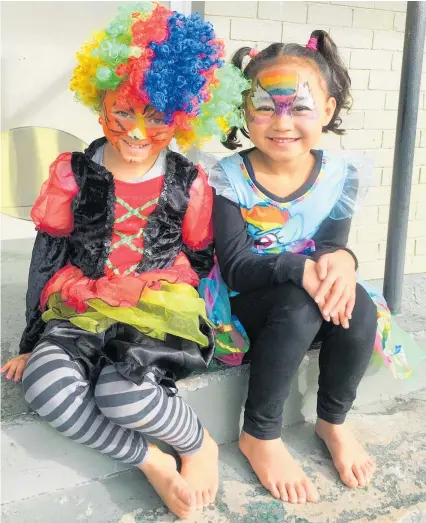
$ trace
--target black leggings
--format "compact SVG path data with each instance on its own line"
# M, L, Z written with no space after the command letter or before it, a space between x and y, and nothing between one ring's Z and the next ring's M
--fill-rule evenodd
M242 293L231 299L232 312L241 321L251 341L251 347L248 356L251 362L248 398L246 403L243 430L256 438L265 440L280 438L284 403L289 393L291 382L312 342L322 341L319 359L320 372L317 405L318 417L330 423L342 424L355 399L358 386L371 358L377 326L377 308L363 287L357 284L355 305L349 330L324 321L316 303L304 290L290 282L254 291Z

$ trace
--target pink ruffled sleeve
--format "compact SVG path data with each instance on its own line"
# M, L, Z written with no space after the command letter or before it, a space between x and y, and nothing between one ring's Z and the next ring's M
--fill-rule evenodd
M38 231L47 233L54 237L68 236L72 232L74 224L73 214L71 208L72 201L78 192L78 187L71 166L71 153L61 153L50 167L49 177L43 184L39 195L31 211L31 217Z
M201 250L206 248L213 240L212 214L213 198L212 188L208 183L208 176L201 167L197 164L198 175L192 184L190 190L190 198L187 210L183 222L183 229L182 231L184 243L190 248L194 250Z

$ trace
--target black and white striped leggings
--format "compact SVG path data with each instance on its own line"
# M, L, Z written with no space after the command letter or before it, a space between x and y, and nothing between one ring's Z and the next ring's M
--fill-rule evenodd
M95 449L119 461L137 466L142 464L147 456L148 446L145 435L154 437L172 446L181 455L189 454L196 451L201 447L204 433L201 424L192 409L178 396L169 397L163 388L156 383L153 374L147 374L142 384L138 386L122 377L113 366L105 366L101 373L94 391L89 381L83 366L76 360L72 360L64 350L47 342L42 342L35 349L29 360L23 376L23 386L27 403L40 417L65 436L76 442Z

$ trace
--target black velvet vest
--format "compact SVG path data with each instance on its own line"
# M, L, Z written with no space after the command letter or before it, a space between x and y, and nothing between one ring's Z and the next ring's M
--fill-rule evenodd
M69 239L69 259L72 264L82 270L85 276L95 279L101 278L104 274L104 268L109 254L114 222L115 189L113 176L107 169L97 164L91 159L96 149L105 143L106 139L102 138L92 143L84 153L73 152L71 163L74 175L80 190L73 201L74 229ZM180 154L168 151L166 158L166 169L163 187L157 207L150 216L143 232L144 246L144 255L136 270L138 273L156 269L162 269L171 265L182 248L182 223L189 203L189 190L198 173L197 168Z

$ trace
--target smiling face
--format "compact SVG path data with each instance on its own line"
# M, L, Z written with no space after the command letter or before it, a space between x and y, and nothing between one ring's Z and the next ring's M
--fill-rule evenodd
M336 103L334 98L329 97L319 74L310 64L301 61L281 59L283 60L262 70L255 79L247 99L246 110L246 119L251 140L258 149L275 161L285 161L307 153L318 144L322 131L322 127L328 124L333 115Z
M163 114L155 111L144 105L131 106L121 101L117 91L107 91L103 101L100 120L105 136L113 147L117 149L125 161L140 163L152 157L156 156L169 145L175 130L174 126L167 125L163 121Z

